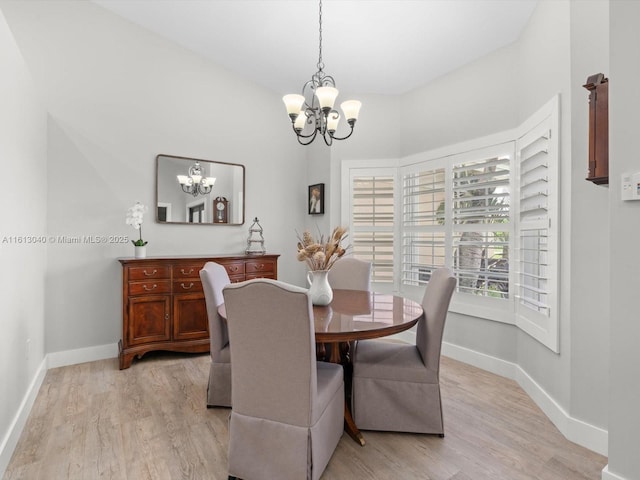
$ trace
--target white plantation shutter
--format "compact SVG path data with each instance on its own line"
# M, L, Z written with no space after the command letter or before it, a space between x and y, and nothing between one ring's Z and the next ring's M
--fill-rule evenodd
M481 150L464 155L458 160L454 160L452 167L452 229L453 257L452 261L454 272L458 278L458 292L488 297L509 298L509 248L511 179L511 161L513 157L513 148L511 144Z
M518 203L518 220L516 234L516 324L522 329L554 351L558 353L558 285L557 281L558 255L558 188L559 182L557 101L555 106L550 104L537 115L532 118L531 125L523 136L518 139L516 145L516 175L519 186Z
M514 154L514 141L482 148L470 149L466 152L408 165L402 167L402 251L401 286L420 286L428 283L432 270L446 266L453 270L458 279L456 303L472 301L474 307L485 298L498 301L509 299L509 246L511 230L511 179ZM486 304L484 308L504 311L509 305Z
M403 207L402 225L403 229L402 252L402 266L401 283L405 285L424 285L429 281L431 273L434 269L445 266L446 254L445 225L445 205L446 193L445 168L430 170L420 170L413 172L408 172L403 175L402 195Z
M372 263L372 282L393 283L394 279L394 206L395 170L389 174L361 171L353 171L350 177L351 207L351 243L354 256Z

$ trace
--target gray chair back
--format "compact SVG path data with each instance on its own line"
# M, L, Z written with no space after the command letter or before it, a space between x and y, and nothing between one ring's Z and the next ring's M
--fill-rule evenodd
M229 333L234 346L231 350L232 376L232 397L233 411L238 414L307 427L320 412L312 412L317 395L317 379L312 304L307 290L275 280L258 279L228 286L223 290Z
M223 266L214 262L207 262L200 271L200 276L204 293L209 324L210 346L210 351L211 357L214 362L220 361L220 353L223 348L228 342L228 332L226 324L220 317L218 313L218 308L224 301L222 293L223 288L231 283L226 270Z
M456 286L456 279L449 268L439 268L432 274L425 291L422 302L422 306L425 314L418 324L417 330L416 343L424 363L428 369L438 372L439 368L442 341L445 322L451 298Z
M371 270L372 266L370 262L365 261L352 257L343 257L336 261L329 271L328 278L330 286L334 289L361 290L369 291L371 283Z

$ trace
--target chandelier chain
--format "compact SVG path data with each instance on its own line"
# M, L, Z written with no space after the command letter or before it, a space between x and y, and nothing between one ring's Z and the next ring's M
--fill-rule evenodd
M319 3L319 57L317 67L320 73L321 72L322 72L324 68L324 64L322 60L322 0L320 0Z

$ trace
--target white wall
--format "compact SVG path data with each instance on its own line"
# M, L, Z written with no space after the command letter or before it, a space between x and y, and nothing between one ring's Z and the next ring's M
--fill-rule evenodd
M200 57L134 25L89 2L6 2L1 5L50 113L47 228L51 235L134 235L138 232L124 223L127 208L138 201L152 207L155 194L155 156L160 153L238 163L246 166L246 221L244 226L192 226L155 224L153 214L149 212L142 227L148 255L243 253L251 221L256 215L261 220L268 252L280 253L279 277L301 285L303 276L295 257L295 229L304 225L306 211L292 206L306 203L306 191L283 187L305 182L306 167L299 154L301 150L290 133L279 94L261 88L214 65ZM133 255L131 243L50 245L46 289L46 352L56 352L117 342L121 335L121 272L117 257Z
M3 178L0 198L0 290L3 296L0 305L0 417L0 474L4 471L22 428L18 412L30 408L28 397L32 400L44 374L44 312L46 244L25 243L32 239L46 237L47 192L46 175L46 113L39 101L27 68L10 32L4 17L0 11L0 87L3 103L0 113L0 154Z
M518 114L521 121L529 116L554 95L560 93L560 243L560 313L559 317L560 335L560 355L553 353L524 332L518 332L518 364L553 398L569 412L570 392L570 334L571 318L569 285L572 277L571 266L571 239L573 234L571 228L571 103L570 52L570 3L565 0L554 2L539 2L518 43L520 50L517 81L518 85Z
M608 205L606 187L598 187L585 180L588 155L588 92L582 87L588 75L608 70L608 19L606 2L563 1L559 2L540 2L519 42L521 50L519 70L519 118L526 118L547 98L560 92L561 104L561 166L561 209L560 354L556 355L522 332L518 333L518 363L571 417L607 429L608 350L607 311L608 260L605 254L608 250Z
M513 81L517 74L519 50L516 44L512 44L460 68L402 96L400 118L401 128L401 155L405 156L474 139L512 128L517 124L517 84Z
M571 0L571 195L571 298L570 362L571 366L570 409L573 416L606 429L608 424L608 412L606 407L608 400L609 356L609 250L609 187L599 186L585 180L588 155L588 91L580 86L585 84L588 76L599 72L609 75L609 21L608 2L587 2L579 0ZM597 378L597 388L593 387Z
M609 253L610 269L610 338L612 347L610 353L609 440L609 460L608 471L613 475L602 478L636 480L640 478L640 443L638 434L640 427L640 351L638 344L640 337L640 325L637 300L640 289L640 252L638 245L640 234L640 202L624 202L620 200L621 191L620 184L621 175L626 172L636 172L640 170L638 146L640 91L636 83L640 73L640 60L638 56L638 46L640 42L640 2L615 1L610 3L610 107L609 111L610 153L609 173L610 177L610 249Z

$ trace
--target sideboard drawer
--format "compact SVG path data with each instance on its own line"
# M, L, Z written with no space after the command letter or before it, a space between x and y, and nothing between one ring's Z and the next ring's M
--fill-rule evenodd
M175 280L183 278L199 278L199 272L202 268L203 264L188 264L186 265L182 264L173 266L173 279Z
M193 279L188 280L173 280L173 294L182 293L202 293L203 291L201 281Z
M259 260L252 260L246 262L245 267L245 271L248 277L250 274L254 279L253 275L258 274L262 274L273 273L275 269L275 263L271 261Z
M171 293L171 282L168 280L161 280L155 281L151 281L141 282L129 282L128 289L128 295L139 295L158 294Z
M153 266L135 267L128 267L128 272L129 280L138 280L161 279L166 279L170 278L170 268L166 266L158 265L151 265Z
M222 264L225 268L227 272L227 274L231 277L235 275L244 275L245 271L245 263L243 262L229 262L231 263L226 263Z

